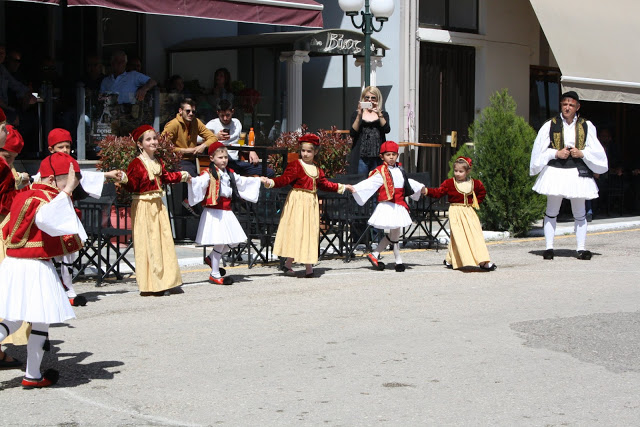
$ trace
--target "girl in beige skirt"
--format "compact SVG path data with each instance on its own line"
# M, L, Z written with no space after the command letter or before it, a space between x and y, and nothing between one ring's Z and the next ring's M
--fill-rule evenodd
M162 201L163 191L162 184L184 182L190 182L189 172L167 172L162 162L155 157L158 144L157 134L152 126L144 125L133 131L132 135L142 153L131 162L123 179L125 188L133 194L132 209L132 230L133 244L136 266L136 278L141 296L158 295L168 295L173 292L182 284L181 275L176 254L167 210Z
M467 157L459 157L454 163L454 178L450 178L444 181L439 188L427 188L427 195L433 198L440 198L447 194L450 205L449 210L449 217L451 237L448 250L444 264L449 268L457 269L462 267L479 266L482 270L495 271L498 266L491 262L479 219L475 211L486 197L486 191L481 181L469 178L472 161Z
M272 179L262 178L266 188L280 188L291 184L293 188L286 200L281 217L274 245L273 254L286 258L284 274L288 276L296 276L292 269L293 262L304 263L306 267L305 277L309 278L313 277L313 264L317 263L318 259L319 231L319 210L317 194L318 189L342 194L346 188L353 193L353 186L330 182L326 177L322 169L314 165L313 161L320 148L320 141L317 135L309 133L299 137L300 149L300 160L290 163L281 176Z

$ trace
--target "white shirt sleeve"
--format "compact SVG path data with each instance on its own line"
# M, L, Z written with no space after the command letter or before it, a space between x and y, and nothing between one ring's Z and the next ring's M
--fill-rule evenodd
M207 193L210 181L208 174L204 174L197 177L193 177L188 185L188 202L191 207L202 201L205 197Z
M74 209L70 198L63 191L50 202L42 206L38 211L35 218L35 222L39 229L51 236L60 236L72 234L78 234L83 242L87 239L86 233Z
M422 190L425 186L425 185L416 181L412 179L408 179L413 192L414 193L409 196L414 200L419 200L422 194Z
M539 174L547 165L549 161L555 157L557 150L549 147L550 141L549 137L550 125L550 121L547 121L540 129L534 143L530 163L530 175L533 176Z
M81 173L82 179L81 177L80 183L85 191L92 197L97 199L101 197L105 179L103 172L82 170Z
M373 175L366 179L353 186L355 190L353 196L356 201L360 206L364 205L369 198L378 191L383 184L383 179L380 173L374 173Z
M259 177L245 177L234 173L234 177L235 179L238 192L241 198L252 203L256 203L258 201L259 197L261 182Z
M582 152L584 156L583 160L592 172L599 174L607 173L608 167L608 160L606 154L606 152L597 138L597 132L595 126L589 121L587 121L588 130L587 131L587 138L585 142L585 148Z

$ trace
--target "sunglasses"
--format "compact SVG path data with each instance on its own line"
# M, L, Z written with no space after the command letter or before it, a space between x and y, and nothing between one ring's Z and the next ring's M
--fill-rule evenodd
M363 99L366 101L376 101L377 99L377 97L375 96L365 96Z

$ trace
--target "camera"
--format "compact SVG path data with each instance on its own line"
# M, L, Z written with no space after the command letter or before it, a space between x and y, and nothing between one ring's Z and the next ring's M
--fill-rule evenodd
M362 109L372 109L373 105L371 102L366 102L362 101L364 102L360 102L360 105Z
M222 131L228 134L230 134L230 129L226 128L223 128Z

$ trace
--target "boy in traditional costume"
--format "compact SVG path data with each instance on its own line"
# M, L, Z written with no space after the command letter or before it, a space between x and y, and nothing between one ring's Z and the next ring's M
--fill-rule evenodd
M13 333L20 327L23 321L31 323L32 329L27 346L27 363L25 376L21 384L27 388L51 386L57 382L58 372L52 369L41 374L40 367L44 353L48 348L48 329L50 324L64 322L75 317L73 310L65 294L51 258L79 251L87 236L74 210L71 195L78 188L80 169L78 163L68 155L59 152L41 162L39 172L43 178L41 183L33 184L30 189L16 195L10 209L9 217L2 229L8 255L0 266L0 319L0 340Z
M416 201L420 198L424 185L412 179L408 179L404 170L397 161L399 148L398 144L392 141L385 141L380 148L380 157L384 163L372 170L367 179L353 186L354 190L353 196L358 204L362 206L373 194L378 193L378 203L372 215L368 220L368 224L376 228L390 231L380 240L375 250L366 256L377 270L385 270L385 264L379 260L380 252L392 243L395 260L395 271L400 272L406 271L402 260L398 243L402 227L409 227L412 223L405 197L410 197Z
M227 167L229 157L226 146L220 142L215 142L208 147L210 162L209 169L202 172L199 177L193 178L188 188L189 204L192 206L201 201L204 209L201 216L195 242L200 245L213 246L211 253L203 260L211 269L209 282L218 285L231 285L234 281L229 277L222 277L227 273L224 269L219 267L222 255L230 249L247 241L247 236L231 209L233 201L241 198L253 203L258 201L261 183L260 177L242 177Z

